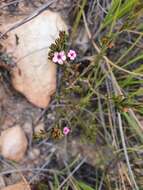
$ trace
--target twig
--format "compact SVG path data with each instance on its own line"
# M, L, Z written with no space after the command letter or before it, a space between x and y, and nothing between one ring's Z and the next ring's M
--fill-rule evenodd
M60 190L63 186L73 175L83 164L86 160L86 156L76 167L68 176L61 184L58 188L57 190Z
M48 104L48 107L41 111L40 116L39 114L38 119L37 117L35 123L34 121L34 126L36 126L40 121L46 113L48 110L48 109L52 108L50 107L55 104L55 100L53 100L50 104L49 106Z
M97 4L102 11L106 14L108 14L108 10L107 12L103 6L102 8L102 6L99 1L100 0L97 0Z
M41 170L40 170L30 179L29 184L32 183L33 180L39 175L42 170L42 169L44 169L49 163L50 161L50 159L53 155L56 149L54 147L51 153L48 158L48 160L44 163L40 169L41 169Z
M47 169L43 168L44 169L40 168L21 168L17 169L13 169L1 172L0 171L0 176L2 176L8 174L16 173L23 172L29 172L27 171L35 172L39 171L42 172L40 171L44 172L55 173L61 173L59 171L51 169Z
M55 0L49 0L48 2L38 8L31 14L27 17L25 18L21 21L17 23L10 28L6 31L0 35L0 39L9 32L26 23L31 20L37 16L51 5L54 1Z
M109 59L108 58L107 56L103 56L103 58L106 62L109 69L110 65L119 70L128 74L135 75L135 76L139 76L143 77L143 74L138 73L126 70L127 69L124 69L121 67L115 64ZM91 40L94 47L98 54L102 53L101 52L101 51L92 38L92 36L89 29L86 21L85 15L83 12L83 18L85 26L89 39Z
M107 67L110 72L113 84L114 84L114 88L116 89L116 95L122 95L124 98L124 96L120 87L118 84L116 79L112 71L111 65L112 66L118 67L118 66L113 63L105 56L103 56L103 57L106 62ZM92 39L92 36L87 23L86 20L84 13L83 14L83 18L85 26L89 39L92 40L92 43L96 51L100 54L101 51L96 44ZM142 129L141 125L134 113L132 109L129 109L129 113L134 119L138 124L141 129ZM128 71L123 69L125 73L126 71L129 74L141 76L143 76L142 74L140 74ZM120 71L123 68L119 67Z
M121 139L124 152L126 161L128 168L130 176L134 185L132 185L136 188L133 190L137 189L135 190L139 190L139 188L136 183L133 172L131 168L131 167L127 151L125 140L123 130L121 116L119 112L117 114L118 118L119 128Z
M112 66L116 68L129 74L137 75L139 76L143 76L142 74L140 74L128 71L129 70L124 70L124 69L116 65L105 56L103 56L103 57L106 62L107 67L110 72L112 78L112 82L114 87L115 94L117 95L121 95L123 96L122 92L119 85L118 84L114 75L112 71L111 66ZM119 111L118 113L118 117L119 127L122 143L123 147L126 160L129 172L131 178L133 183L136 190L140 190L139 189L137 185L135 180L134 175L131 168L128 155L127 152L124 136L123 130L122 127L122 122L120 116L121 118ZM92 38L91 33L88 27L84 13L83 14L83 18L89 39L91 40L94 47L98 54L99 53L100 55L101 51L96 44ZM135 120L136 118L136 117L133 111L130 108L130 113Z

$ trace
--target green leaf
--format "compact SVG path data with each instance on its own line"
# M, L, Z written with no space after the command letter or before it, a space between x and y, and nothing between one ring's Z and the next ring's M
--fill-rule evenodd
M116 16L117 19L120 19L121 18L132 11L135 6L139 1L140 0L126 0L123 4L122 2L122 7L121 5L119 11L118 9L120 2L119 0L112 0L111 6L109 11L108 12L108 13L105 18L103 22L103 24L101 28L103 29L104 28L111 23L112 23L112 22L114 18L115 13L116 15L116 11L118 11L118 14Z
M83 189L81 190L96 190L94 189L90 186L81 181L77 181L78 185Z
M131 127L131 130L133 130L139 138L142 143L143 143L143 136L142 132L137 123L128 113L123 113L123 115L126 120Z

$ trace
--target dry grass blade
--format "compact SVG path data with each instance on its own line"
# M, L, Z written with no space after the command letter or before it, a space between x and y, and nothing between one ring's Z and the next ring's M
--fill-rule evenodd
M122 124L121 116L119 112L117 113L118 115L119 128L121 137L123 147L126 160L130 176L132 180L133 187L131 188L138 190L139 190L139 188L135 180L135 178L132 170L131 167L127 151L126 143L125 142L123 129Z
M84 163L86 160L86 158L84 158L75 168L68 176L60 185L58 189L59 190L63 187L63 186L73 175Z

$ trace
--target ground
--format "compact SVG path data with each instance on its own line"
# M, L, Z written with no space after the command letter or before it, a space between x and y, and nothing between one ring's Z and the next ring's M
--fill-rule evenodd
M142 53L143 43L143 27L142 23L143 15L143 2L140 0L78 0L53 0L51 5L45 9L61 12L60 13L68 26L70 36L69 37L68 46L76 51L78 55L76 61L72 64L58 68L57 71L58 84L56 93L52 98L51 102L48 108L44 109L37 108L27 101L25 97L12 88L9 65L3 62L4 51L0 50L0 58L1 64L0 77L0 132L16 124L20 125L26 133L29 142L27 152L23 160L18 163L7 160L1 156L0 158L1 166L1 186L6 185L13 184L24 178L31 186L32 190L42 190L46 189L53 190L61 189L82 190L139 190L143 189L143 162L142 160L143 124L142 116L143 112L142 97L143 87L143 70L142 61L143 57ZM4 0L0 2L0 24L9 21L21 20L21 16L27 16L49 2L48 0L16 0ZM62 129L66 126L72 130L68 136L61 135L57 139L53 134L53 129ZM35 127L44 129L41 134L35 135L34 131Z

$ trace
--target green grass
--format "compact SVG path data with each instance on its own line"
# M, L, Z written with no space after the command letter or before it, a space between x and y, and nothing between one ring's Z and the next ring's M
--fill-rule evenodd
M139 190L143 189L143 166L142 157L143 129L143 102L143 55L142 51L143 47L143 1L141 0L97 0L79 0L73 3L71 18L70 19L72 28L72 32L70 36L71 47L74 47L78 54L77 63L69 64L62 67L62 77L60 83L61 87L60 92L55 98L59 104L54 109L56 112L56 117L54 121L54 126L62 128L66 125L73 130L68 140L74 139L78 139L77 142L83 144L83 148L87 149L91 144L94 152L90 152L85 156L89 157L95 152L94 162L88 161L96 171L94 177L94 183L91 183L87 180L78 178L75 174L80 169L83 157L73 158L66 163L64 168L60 169L58 173L50 174L52 178L51 190L59 190L60 186L64 190L70 189L75 190ZM46 185L41 183L38 190L43 190L47 188ZM87 44L79 38L81 32L83 32L83 38L86 38ZM105 148L111 155L106 154ZM90 171L88 170L90 179Z
M64 74L63 78L67 80L62 83L62 87L60 96L60 100L66 102L65 108L58 109L59 117L68 120L73 131L78 131L82 141L100 146L101 145L96 144L96 139L101 138L107 147L111 146L115 153L115 157L117 161L116 167L117 173L113 174L115 168L109 169L107 173L105 169L111 166L104 166L102 172L104 173L103 178L98 176L100 179L94 187L93 184L87 184L83 181L74 181L78 189L87 190L98 189L102 182L106 190L123 189L129 189L138 190L142 188L137 172L137 165L138 159L142 159L142 156L139 150L143 140L142 126L140 122L143 113L142 94L143 75L142 64L142 44L142 26L141 17L143 14L143 2L138 0L112 0L110 6L106 7L107 14L104 15L104 19L100 21L97 36L93 38L94 33L88 19L88 1L80 1L81 5L78 10L73 25L73 36L78 38L78 32L82 26L84 27L89 39L88 50L89 61L81 62L77 70L75 69L76 65L72 65L67 68L64 68ZM79 49L79 56L86 56L86 54L82 54L82 49ZM131 44L123 40L128 40L128 35L130 34ZM104 37L107 37L106 43L101 42ZM95 16L92 22L96 22L98 18ZM115 43L113 47L109 48L111 42ZM118 158L118 150L122 156ZM135 146L135 151L129 148ZM142 166L140 166L140 172L142 172L143 170ZM100 165L96 165L97 169L101 167ZM74 38L74 46L76 44L76 40ZM111 60L113 64L109 64Z

